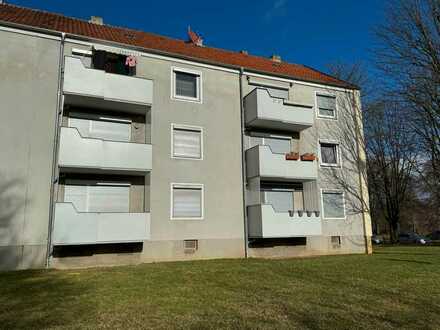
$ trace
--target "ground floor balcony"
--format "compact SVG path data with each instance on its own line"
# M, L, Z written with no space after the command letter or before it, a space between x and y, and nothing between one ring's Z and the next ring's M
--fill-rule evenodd
M73 245L94 244L117 243L126 243L141 242L150 239L150 213L130 213L78 212L72 203L56 203L53 233L53 245Z
M268 204L256 205L248 206L248 236L251 238L276 238L313 236L322 234L320 211L298 211L276 212L272 205Z

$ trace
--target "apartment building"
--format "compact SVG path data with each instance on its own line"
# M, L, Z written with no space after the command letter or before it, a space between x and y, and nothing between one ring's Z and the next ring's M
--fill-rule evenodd
M341 103L348 95L359 105L359 92L356 87L308 67L286 63L276 56L265 58L207 47L192 33L190 41L177 40L142 32L105 25L97 16L88 21L1 3L0 8L1 137L0 196L0 269L18 269L52 267L79 267L190 259L262 257L285 257L347 253L369 253L371 230L369 214L365 209L355 212L346 205L368 203L368 195L360 168L366 159L361 151L351 160L351 149L360 150L361 137L357 136L347 144L335 135L345 123ZM347 176L352 198L345 186L332 179L338 173ZM360 113L352 112L360 124Z

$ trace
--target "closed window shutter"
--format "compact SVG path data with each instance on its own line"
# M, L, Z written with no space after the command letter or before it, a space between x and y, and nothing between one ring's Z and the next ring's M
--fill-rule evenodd
M177 96L181 96L193 98L197 98L198 96L197 89L197 85L198 75L184 72L177 72L176 70L175 75L175 92Z
M88 208L88 204L87 203L88 199L87 195L87 186L71 185L65 185L64 188L64 202L68 203L72 203L77 211L80 212L87 212Z
M198 218L202 216L202 188L189 188L173 187L173 217L178 218L191 218L196 217Z
M337 145L333 144L329 144L323 143L321 145L321 151L322 163L329 164L336 164L338 163L337 158Z
M129 212L129 186L88 186L88 202L89 206L88 211L91 212L122 212L126 213Z
M323 192L323 200L324 214L325 218L344 218L344 207L343 194L338 192Z
M69 118L69 127L76 127L80 133L84 137L89 137L115 141L120 141L129 142L131 137L131 122L123 122L104 120L97 120L81 118Z
M116 141L122 141L129 142L130 140L131 127L130 123L126 123L106 121L96 121L92 120L91 123L91 127L90 131L92 136L98 138Z
M186 129L174 128L173 131L173 155L178 157L201 158L201 131L191 130Z
M129 212L129 186L106 186L66 185L65 190L64 201L73 203L78 212Z

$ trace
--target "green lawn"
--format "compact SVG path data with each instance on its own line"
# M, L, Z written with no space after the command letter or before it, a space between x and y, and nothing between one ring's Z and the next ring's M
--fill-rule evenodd
M21 328L25 329L46 328L222 328L273 328L350 329L407 328L440 329L440 247L388 247L377 249L373 256L357 255L281 260L220 260L148 264L135 266L63 271L27 271L0 273L0 328Z

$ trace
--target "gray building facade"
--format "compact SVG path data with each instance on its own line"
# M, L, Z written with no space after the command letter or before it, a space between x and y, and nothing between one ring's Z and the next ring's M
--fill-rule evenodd
M366 184L360 172L365 156L358 144L363 142L359 136L348 142L343 134L336 134L352 117L363 132L357 106L344 111L347 97L360 106L358 90L342 82L314 81L234 64L234 53L229 61L202 59L208 47L193 44L175 43L176 51L168 51L74 33L63 27L39 26L31 20L23 22L20 12L25 11L32 17L40 17L41 12L8 5L0 5L12 12L10 16L0 17L0 41L4 46L0 51L2 137L0 147L2 158L0 170L0 269L61 268L124 264L158 261L219 258L280 257L371 252L371 226L368 211L349 205L369 202ZM280 64L280 58L263 60L275 66ZM342 174L346 179L343 185L334 180ZM81 22L86 25L106 29L100 24ZM195 54L182 54L187 48ZM248 55L236 53L240 60ZM352 147L358 150L353 159ZM53 15L54 19L70 20Z

